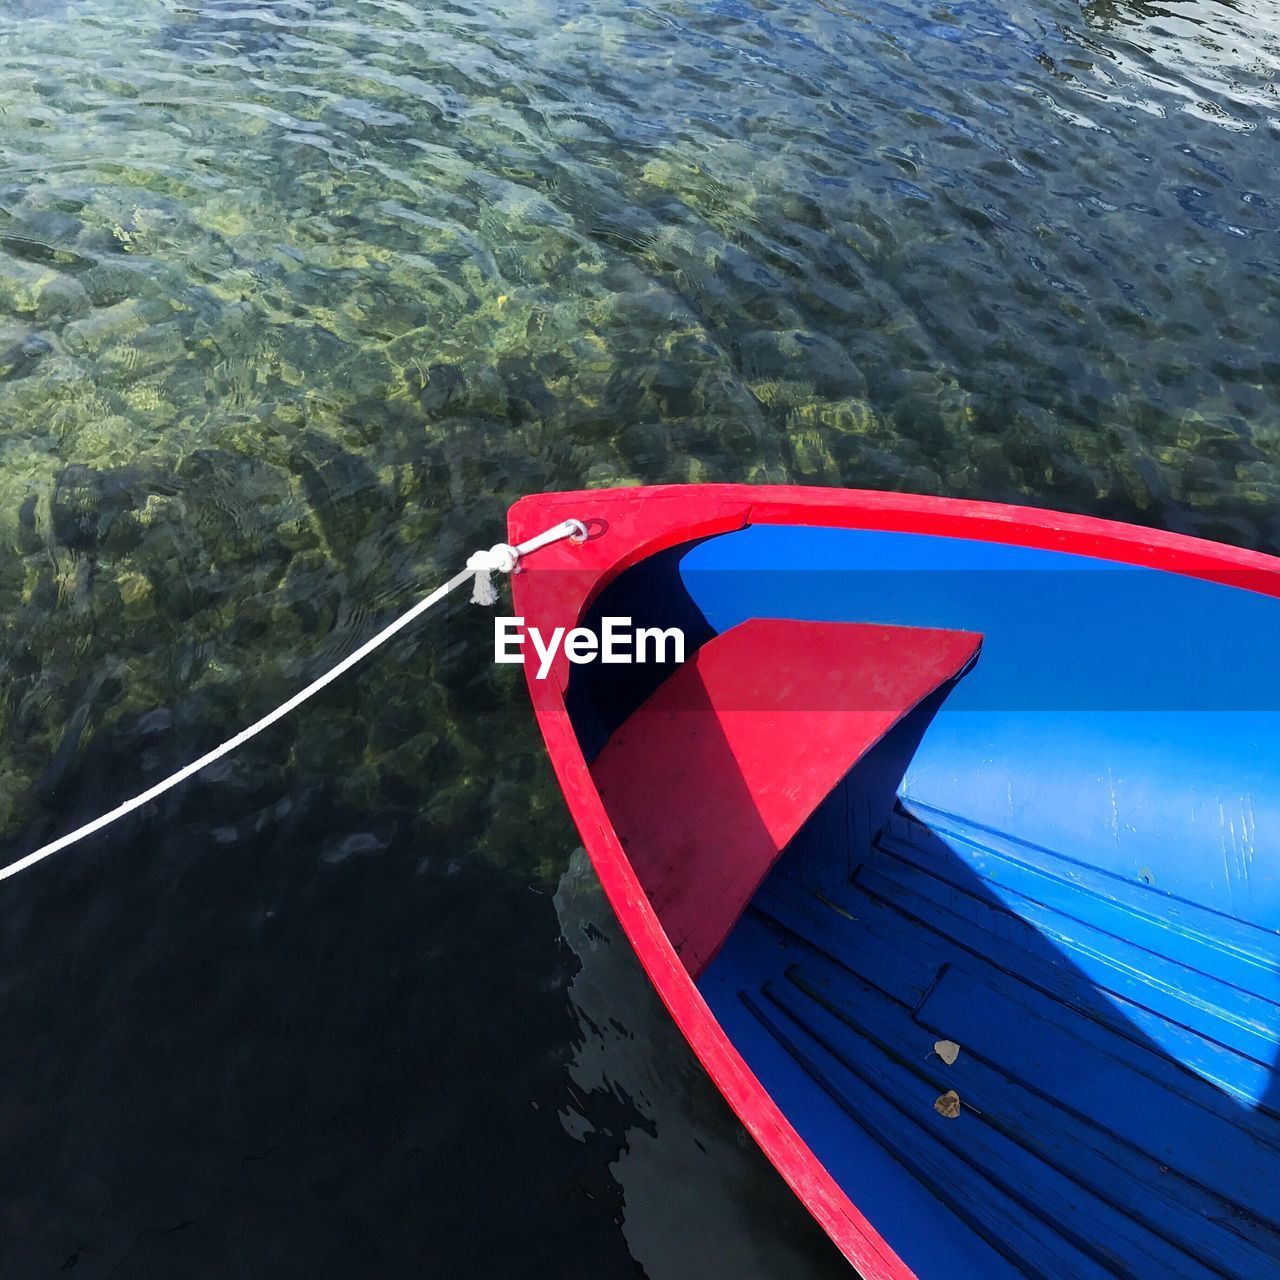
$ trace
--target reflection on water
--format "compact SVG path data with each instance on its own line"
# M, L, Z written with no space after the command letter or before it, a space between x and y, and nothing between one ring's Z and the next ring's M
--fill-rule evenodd
M602 1095L613 1103L607 1123L620 1151L610 1170L621 1188L622 1231L633 1255L651 1280L683 1280L692 1276L731 1275L746 1280L849 1275L848 1266L795 1201L779 1196L778 1179L700 1068L682 1050L678 1033L631 950L582 849L578 849L558 885L554 901L563 936L579 964L568 991L581 1033L569 1068L576 1090L562 1114L567 1131L585 1141L594 1127L583 1111L588 1103L598 1117Z
M1071 33L1086 52L1074 65L1082 80L1100 80L1139 103L1133 87L1147 83L1154 95L1141 103L1150 112L1186 111L1233 130L1274 129L1280 116L1277 77L1280 72L1280 14L1265 0L1184 0L1160 5L1140 0L1085 0L1082 9L1088 27ZM1114 65L1096 66L1098 57Z
M530 490L641 481L738 480L850 484L1042 503L1279 548L1275 19L1265 0L1153 4L769 0L586 5L577 0L464 0L432 7L372 0L0 0L0 835L22 850L140 787L277 701L498 532L507 502ZM156 872L150 910L194 910L181 877L280 859L280 805L306 833L290 865L312 892L409 851L473 869L474 908L492 885L516 886L509 926L550 973L558 953L534 908L562 871L567 826L512 673L487 666L487 621L455 609L130 834L140 853L176 830L184 857ZM110 927L142 866L107 843L34 873L6 896L5 971L0 1003L34 1037L41 1003L69 999L57 968L30 968L52 918L77 970L61 1051L104 1055L107 1075L129 1073L128 1041L76 1043L74 1026L109 1027L111 1008L83 975L109 957L177 1002L190 967L218 967L247 888L210 879L198 924L121 940ZM67 1087L100 1091L109 1129L70 1144L21 1219L24 1238L61 1263L111 1211L91 1176L104 1145L133 1151L134 1099L83 1076ZM16 1148L57 1122L49 1094L23 1091L33 1063L10 1058L4 1081ZM159 1017L220 1064L243 1049L233 1025L183 1024L173 1004ZM227 1097L256 1116L286 1105L286 1085L228 1074ZM430 1066L478 1106L503 1077L446 1058ZM479 1169L503 1157L494 1137L440 1139L442 1157ZM156 1230L195 1211L150 1203L149 1182L115 1171ZM334 1201L349 1207L368 1187L357 1161L334 1176ZM389 1009L366 1028L369 1060L396 1034ZM561 1107L562 1072L534 1091L545 1114ZM159 1122L138 1153L184 1151ZM307 1049L284 1037L285 1076L306 1072ZM421 941L408 931L397 965L417 974ZM492 980L508 962L500 947L477 963ZM353 977L328 998L358 1002L364 985ZM606 1195L592 1212L616 1235ZM509 1063L544 1052L516 1040Z

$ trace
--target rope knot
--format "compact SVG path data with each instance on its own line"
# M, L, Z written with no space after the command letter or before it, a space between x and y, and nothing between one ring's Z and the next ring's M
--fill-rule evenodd
M493 572L512 573L519 561L519 551L508 543L497 543L486 551L477 551L467 560L467 568L473 571L475 576L471 602L485 606L492 606L498 602L499 596L491 576Z

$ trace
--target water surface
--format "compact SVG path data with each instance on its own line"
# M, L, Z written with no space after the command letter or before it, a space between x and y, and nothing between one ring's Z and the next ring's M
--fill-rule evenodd
M1172 3L532 2L0 0L0 836L15 855L140 789L287 695L500 532L506 504L523 492L614 483L735 480L857 485L1054 505L1280 551L1280 275L1277 251L1280 27L1267 0ZM721 1241L738 1274L837 1276L838 1261L716 1101L618 945L601 971L594 934L608 931L581 865L561 884L574 842L512 671L489 666L487 619L460 605L399 641L369 668L142 819L4 885L0 900L0 1253L12 1275L336 1274L696 1275Z

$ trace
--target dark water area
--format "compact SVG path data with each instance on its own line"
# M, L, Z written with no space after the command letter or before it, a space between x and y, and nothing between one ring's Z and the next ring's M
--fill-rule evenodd
M718 480L853 485L1052 505L1280 552L1280 257L1277 244L1280 23L1267 0L1176 3L472 3L420 6L400 0L0 0L0 834L6 862L160 778L289 695L501 533L506 505L526 491L617 484ZM580 858L513 668L492 668L489 617L458 602L249 748L119 828L0 886L0 1276L707 1276L840 1276L840 1260L718 1101L640 976Z

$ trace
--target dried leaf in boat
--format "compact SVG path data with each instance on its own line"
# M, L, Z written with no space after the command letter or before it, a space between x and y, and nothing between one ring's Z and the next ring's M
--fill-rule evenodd
M948 1066L953 1065L957 1059L960 1051L960 1046L955 1042L948 1040L939 1040L933 1044L933 1050L943 1061Z
M961 1104L959 1096L955 1090L949 1090L938 1097L934 1104L934 1109L945 1118L952 1119L958 1118L961 1111Z

